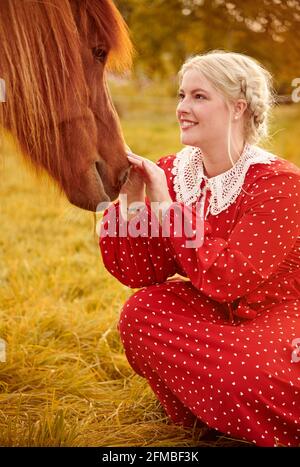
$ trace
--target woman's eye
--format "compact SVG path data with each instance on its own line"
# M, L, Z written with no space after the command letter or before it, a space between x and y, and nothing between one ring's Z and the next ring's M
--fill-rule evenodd
M194 98L195 97L198 100L207 99L205 98L207 97L202 94L195 94ZM181 100L185 98L185 95L181 93L178 94L178 99Z
M106 59L107 55L107 51L102 47L95 47L91 49L93 50L92 51L93 55L96 59L96 60L101 62L104 63Z

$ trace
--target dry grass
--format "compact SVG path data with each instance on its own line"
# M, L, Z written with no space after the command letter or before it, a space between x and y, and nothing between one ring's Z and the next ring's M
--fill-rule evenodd
M0 363L0 446L159 446L196 445L201 431L185 430L170 424L145 380L134 374L125 358L116 327L120 308L133 291L120 284L104 270L93 230L93 215L69 206L48 184L42 184L27 173L7 146L1 186L1 212L2 226L0 235L1 255L0 284L0 335L7 343L7 363Z
M199 428L188 430L174 425L168 420L146 381L134 374L125 358L116 327L120 308L133 291L119 283L104 269L94 232L92 215L72 207L45 181L37 180L25 170L12 147L8 145L4 148L5 162L1 169L0 192L1 199L0 264L0 337L7 341L7 362L0 364L0 446L165 446L246 445L225 437L203 438L205 432ZM137 152L144 153L147 140L154 143L146 153L154 159L175 148L176 128L163 122L162 116L140 120L137 139L137 120L128 118L128 113L124 112L123 123L128 141ZM293 112L293 108L280 118L298 134ZM289 157L293 160L297 137L289 147Z

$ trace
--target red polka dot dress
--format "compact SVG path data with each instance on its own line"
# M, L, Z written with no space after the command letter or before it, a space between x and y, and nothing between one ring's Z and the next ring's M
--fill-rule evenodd
M186 147L178 154L161 158L157 163L165 171L173 204L166 210L161 225L151 210L148 200L136 216L127 222L120 212L119 201L111 204L104 214L101 224L100 247L104 264L108 271L122 283L131 288L139 288L122 307L119 328L120 334L129 363L138 374L146 378L167 413L174 423L192 426L197 418L209 426L229 435L253 442L260 446L300 446L300 215L300 170L294 165L256 146L246 144L242 155L230 170L209 179L204 174L201 151L197 148ZM201 240L194 241L197 236L201 229Z

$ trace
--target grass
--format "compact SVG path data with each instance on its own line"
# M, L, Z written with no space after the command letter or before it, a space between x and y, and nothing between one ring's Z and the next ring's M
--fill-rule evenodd
M0 364L0 446L167 446L246 445L225 437L202 437L207 433L200 428L188 429L173 425L168 419L145 380L134 374L125 357L116 327L120 308L133 291L119 283L105 270L100 255L92 215L69 205L46 180L42 183L25 169L12 144L7 140L3 149L6 156L1 166L0 194L1 198L0 211L1 220L0 241L0 336L7 344L7 362ZM134 151L155 160L180 148L177 127L173 116L174 100L166 97L156 98L146 89L141 100L138 93L128 97L128 91L122 87L113 93L120 112L127 141ZM276 110L273 132L285 128L277 133L271 143L272 147L294 162L299 162L297 139L300 128L300 105Z

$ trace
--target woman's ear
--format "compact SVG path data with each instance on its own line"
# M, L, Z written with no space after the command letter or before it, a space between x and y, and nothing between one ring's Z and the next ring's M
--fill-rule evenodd
M233 110L233 119L236 120L242 117L247 108L247 102L243 99L239 99L234 103Z

